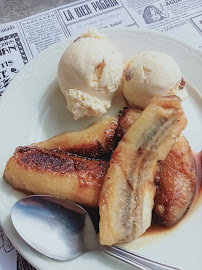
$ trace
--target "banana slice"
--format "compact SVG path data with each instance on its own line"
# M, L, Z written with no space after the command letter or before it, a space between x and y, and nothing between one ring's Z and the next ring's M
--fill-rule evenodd
M118 125L118 117L104 117L103 119L96 121L91 125L85 129L80 131L69 131L61 133L44 141L33 144L31 145L47 149L56 149L61 151L65 151L69 153L76 154L84 157L95 158L102 158L109 159L110 156L117 144L117 142L114 137L116 129Z
M155 191L154 177L156 170L156 164L158 160L164 160L169 152L176 139L187 124L187 121L182 108L180 99L174 95L167 97L162 97L154 98L138 118L132 126L128 129L112 155L110 162L110 166L104 179L104 183L101 192L99 204L100 221L99 225L100 231L100 243L104 245L112 245L117 243L130 241L142 235L151 224L152 213Z
M109 166L110 162L96 159L91 159L69 154L56 150L52 150L36 147L24 146L26 147L18 147L13 155L7 163L4 173L4 178L9 184L15 188L31 193L43 195L51 195L63 199L68 199L87 206L93 207L97 207L101 188L103 180Z
M61 133L44 141L32 144L32 146L36 146L42 148L53 150L58 150L90 158L96 158L109 159L116 146L118 142L126 131L129 126L138 118L142 111L135 109L130 108L126 108L119 113L119 117L112 117L108 116L96 121L91 125L85 129L80 131L69 131Z
M190 207L194 197L195 193L196 186L197 180L197 170L195 161L193 153L186 138L181 134L177 139L173 146L171 150L164 161L159 161L155 182L157 187L154 203L154 208L153 212L155 217L159 223L167 227L173 226L180 221Z

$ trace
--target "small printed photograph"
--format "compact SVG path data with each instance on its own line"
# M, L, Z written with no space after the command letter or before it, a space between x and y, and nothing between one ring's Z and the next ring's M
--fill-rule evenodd
M150 5L146 7L145 8L143 12L143 17L147 25L148 24L149 24L157 22L169 17L169 16L168 12L164 10L162 5L161 4L161 9L158 8L154 5Z
M190 19L192 23L197 29L198 30L201 32L202 32L202 14L199 15L194 17Z

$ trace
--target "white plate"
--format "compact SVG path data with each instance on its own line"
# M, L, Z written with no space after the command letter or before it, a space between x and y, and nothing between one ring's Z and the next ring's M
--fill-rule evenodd
M88 269L124 269L132 269L132 267L124 264L104 254L97 252L87 253L72 261L66 262L60 262L52 260L38 253L31 248L19 237L11 223L10 212L12 205L20 198L25 195L15 190L5 183L2 177L6 162L13 153L15 148L20 145L25 145L42 140L66 130L83 128L96 119L91 118L73 122L72 116L67 111L65 101L58 88L56 77L57 64L63 51L73 41L69 39L56 44L43 52L27 64L13 80L8 87L0 101L1 124L0 157L0 222L5 232L13 244L18 250L32 265L41 270ZM172 230L163 230L156 234L146 234L127 246L135 251L155 260L187 269L202 269L201 243L202 235L202 205L200 197L182 222ZM199 89L202 85L202 55L200 51L192 48L185 44L160 33L122 29L117 31L111 30L106 31L113 46L122 52L126 58L144 50L154 50L167 53L175 58L181 68L184 78ZM202 148L202 142L201 138L202 132L202 100L199 93L188 86L189 98L183 104L188 121L187 127L184 133L188 139L194 151L199 152ZM123 104L114 100L113 107L108 113L116 113Z

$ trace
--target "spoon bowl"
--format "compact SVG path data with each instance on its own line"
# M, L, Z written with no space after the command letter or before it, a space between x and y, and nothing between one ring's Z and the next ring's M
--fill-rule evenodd
M98 241L98 239L93 225L91 219L86 211L82 207L71 201L54 198L50 196L41 196L33 195L19 200L13 207L11 211L11 218L14 225L19 234L28 244L41 253L49 257L59 260L68 260L73 259L85 252L93 250L102 250L102 248Z
M135 269L146 270L172 270L170 269L181 270L178 268L172 267L146 258L118 247L114 246L109 247L100 245L91 219L86 210L79 205L71 201L56 198L46 195L33 195L28 197L23 198L16 202L11 211L11 219L15 228L21 237L33 248L43 254L51 258L59 260L71 260L88 251L102 251L135 267Z

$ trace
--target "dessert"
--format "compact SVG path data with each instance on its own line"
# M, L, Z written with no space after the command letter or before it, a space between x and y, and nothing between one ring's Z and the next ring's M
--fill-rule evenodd
M124 68L124 61L120 53L114 50L108 42L105 36L95 31L88 31L75 40L64 53L61 58L58 67L57 75L60 88L67 101L67 107L76 120L84 116L93 116L97 117L107 112L114 97L122 91L130 108L126 108L119 112L119 116L105 117L83 130L79 131L68 131L57 135L44 141L18 147L12 157L8 160L4 173L4 179L12 186L27 193L42 194L47 194L64 199L68 199L88 207L97 208L99 202L100 224L100 244L111 245L117 243L130 241L140 236L151 226L152 214L160 225L167 226L174 226L185 214L191 205L195 192L197 174L192 151L189 144L183 136L179 135L186 125L186 119L177 94L182 99L186 98L186 92L185 83L179 67L173 58L165 54L156 52L144 52L137 55L128 61Z
M75 120L76 120L84 116L94 116L98 117L107 112L107 109L110 108L112 100L116 94L120 86L122 77L123 67L123 60L122 55L111 47L105 36L101 35L96 32L89 31L77 39L69 46L63 54L59 62L57 75L59 86L67 102L67 108L73 115Z
M184 86L184 81L179 67L175 60L170 56L164 53L157 52L151 51L143 52L138 54L129 60L124 70L123 77L123 93L129 105L134 106L141 108L145 108L149 103L152 98L156 96L172 95L174 94L179 95L181 99L185 99L186 95L186 90Z
M180 103L180 99L176 96L164 97L154 98L130 128L126 132L113 153L110 161L110 165L104 180L100 196L99 206L100 220L99 227L100 231L99 236L101 245L112 245L117 243L130 241L140 236L150 227L152 218L152 211L154 204L154 198L156 190L154 182L154 177L156 170L156 165L158 160L164 160L171 149L177 137L186 126L187 121Z

